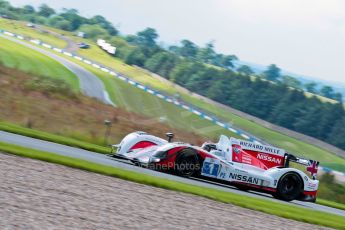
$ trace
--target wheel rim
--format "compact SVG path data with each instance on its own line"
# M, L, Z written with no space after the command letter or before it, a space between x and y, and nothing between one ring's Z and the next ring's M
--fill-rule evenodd
M287 175L286 178L285 176L281 182L282 186L281 187L281 193L285 198L290 199L294 199L298 196L300 191L300 187L299 178L295 175L291 174L293 175Z

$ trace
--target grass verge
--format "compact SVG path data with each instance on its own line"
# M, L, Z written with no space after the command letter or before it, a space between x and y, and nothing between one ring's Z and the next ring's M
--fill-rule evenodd
M69 70L59 62L39 52L24 46L16 43L7 39L0 37L0 63L7 67L17 69L26 73L32 74L36 76L62 80L68 84L74 92L79 92L79 80L76 75Z
M345 205L340 203L335 202L322 199L317 199L317 203L321 205L327 206L338 209L345 210Z
M59 48L65 48L67 45L66 41L63 40L58 38L53 35L46 32L44 26L39 26L44 29L42 30L36 27L36 28L29 27L27 26L27 22L21 21L11 20L0 18L0 25L1 29L9 31L29 38L42 40L41 41L52 45Z
M37 130L26 128L8 123L6 122L0 121L0 130L1 130L17 134L24 135L30 137L39 139L53 142L79 148L91 151L105 154L110 153L110 148L108 147L101 146L94 144L77 140L70 138L57 135Z
M161 188L197 195L225 203L231 203L246 208L256 210L286 218L309 223L340 229L345 229L345 218L339 216L317 211L302 208L286 204L260 199L245 196L217 190L182 183L146 175L116 168L93 163L87 161L59 155L51 153L43 152L0 142L0 150L9 153L25 157L46 161L84 170L128 180L139 183L150 185Z

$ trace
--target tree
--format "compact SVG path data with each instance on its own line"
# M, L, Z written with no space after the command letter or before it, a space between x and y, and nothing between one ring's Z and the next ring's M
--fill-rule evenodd
M340 93L338 92L334 94L334 99L339 102L342 103L343 103L343 95Z
M128 53L128 54L125 58L125 62L130 65L134 65L143 66L146 59L145 55L142 52L140 48L136 48L134 49Z
M137 33L137 37L135 42L140 45L151 47L156 45L156 40L158 37L158 35L155 29L151 28L146 28L146 29Z
M320 94L325 97L333 99L334 97L334 91L332 87L330 86L323 86L320 91Z
M35 13L35 8L33 6L29 5L25 5L23 8L23 13L26 14L31 14Z
M56 21L55 26L53 27L55 27L62 30L70 31L72 30L70 22L66 20L63 19L61 20Z
M101 15L97 15L88 20L90 24L98 24L103 28L107 30L110 35L114 36L118 34L118 30L108 21L102 16Z
M215 58L216 54L214 50L214 47L213 42L208 42L205 47L198 50L197 57L198 60L205 63L211 63L214 58Z
M192 42L186 39L181 41L181 47L179 49L179 54L184 57L195 58L196 55L198 50L197 46Z
M313 82L309 82L309 83L304 84L304 87L308 93L309 92L315 94L317 93L316 86L317 88L317 83Z
M190 77L193 73L197 73L203 71L205 67L204 65L198 62L186 61L182 61L177 64L171 72L170 77L171 80L178 84L183 85L184 85L189 81Z
M11 7L10 3L8 1L0 0L0 9L7 9Z
M174 67L176 62L177 62L177 58L169 53L165 51L161 52L159 52L155 54L150 58L146 61L144 67L152 71L153 72L157 73L166 78L170 78L169 77L171 71Z
M247 65L241 65L241 66L237 68L237 72L238 72L245 75L250 75L254 74L254 71Z
M345 149L345 140L344 136L345 132L345 117L341 118L343 119L337 121L334 125L332 130L329 136L327 141L343 149Z
M44 17L48 17L54 14L55 14L55 10L52 8L50 8L47 4L44 4L40 5L38 13L39 15Z
M110 35L109 34L105 29L98 25L97 24L93 25L83 24L79 29L79 30L84 32L90 38L96 40L98 38L105 38Z
M233 62L237 60L238 60L237 56L233 55L222 55L219 65L220 67L229 68L233 68L234 66Z
M62 21L66 20L62 17L58 15L54 15L54 16L49 18L48 21L48 25L53 27L57 27L56 24L61 21Z
M82 17L78 15L78 10L74 9L63 9L64 12L61 14L59 15L61 16L66 20L70 22L70 30L73 31L77 30L86 20Z
M293 77L285 75L283 76L282 77L281 82L286 85L294 88L299 89L302 87L302 83L297 79Z
M280 68L279 68L274 64L272 64L268 66L267 70L263 72L263 76L268 80L270 81L274 81L274 82L278 80L280 77L280 70L281 72Z

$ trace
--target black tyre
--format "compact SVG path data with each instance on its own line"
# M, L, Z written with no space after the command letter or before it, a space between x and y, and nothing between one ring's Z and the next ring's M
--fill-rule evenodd
M188 149L184 149L179 152L176 159L175 164L174 170L177 175L185 177L190 177L200 172L201 169L197 153L195 150L187 148Z
M278 182L277 191L273 196L278 199L280 199L286 201L291 201L299 197L302 191L303 186L303 182L301 178L298 174L291 172L290 172L283 175Z

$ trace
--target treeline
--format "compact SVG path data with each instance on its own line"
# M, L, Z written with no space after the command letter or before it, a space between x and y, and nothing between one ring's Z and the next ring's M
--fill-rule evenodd
M26 5L22 7L13 7L8 1L0 0L0 16L10 19L17 20L22 20L38 24L46 25L54 27L60 29L68 31L84 30L82 31L86 32L90 32L90 35L98 34L100 36L104 35L108 35L113 36L118 34L118 30L108 21L102 16L98 15L91 18L87 18L80 16L76 9L64 9L60 12L55 11L54 9L50 7L46 4L43 4L37 9L30 5Z
M274 84L266 80L259 78L253 79L248 75L241 75L230 70L222 70L205 65L201 63L190 60L182 59L162 51L147 58L143 64L136 63L173 81L191 90L221 103L279 125L320 139L345 149L345 115L344 108L342 103L326 103L314 96L310 98L306 97L303 90L293 89L282 82L278 82Z
M105 39L118 48L116 55L127 63L143 67L183 86L194 92L198 93L214 100L284 127L309 135L345 149L345 112L341 100L342 96L327 88L322 90L323 93L338 99L340 103L327 103L320 101L316 96L310 97L305 96L303 89L315 90L316 84L301 86L297 80L288 76L281 76L279 67L271 65L261 74L257 75L247 66L240 66L234 70L234 61L238 59L233 55L226 55L215 52L212 41L204 47L200 47L188 40L182 40L179 45L162 48L157 44L158 34L154 29L148 28L134 35L120 36L118 30L102 16L96 16L89 19L78 15L78 11L71 9L65 9L59 14L47 5L41 5L37 11L32 6L25 6L21 8L14 8L4 1L0 0L0 13L13 18L49 25L65 30L85 32L91 38L95 39L99 37Z

